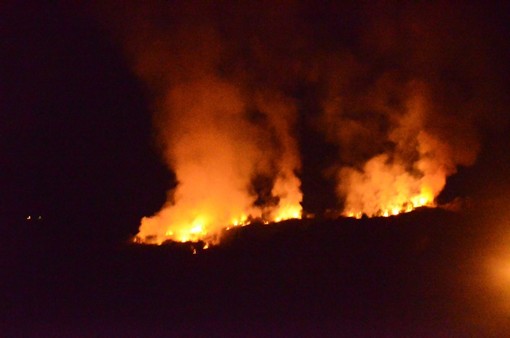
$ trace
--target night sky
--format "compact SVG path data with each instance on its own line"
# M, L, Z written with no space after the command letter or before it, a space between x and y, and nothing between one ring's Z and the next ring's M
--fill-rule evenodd
M102 237L108 235L125 236L136 230L140 217L157 209L164 199L165 190L172 178L159 159L151 126L151 112L142 87L127 67L118 49L79 9L56 5L46 6L35 3L22 5L18 3L3 5L2 16L2 163L2 213L16 217L25 217L33 214L75 224L71 229L54 229L59 231L100 233ZM110 227L97 226L92 220L111 223Z
M297 175L301 180L304 211L319 215L343 208L343 201L335 195L335 171L341 166L357 166L381 150L394 149L387 141L375 146L371 143L375 136L386 133L385 115L360 102L387 79L389 86L418 78L429 85L439 113L430 117L429 129L445 139L451 136L453 153L461 158L438 198L440 204L460 198L465 205L497 208L510 192L510 6L470 2L464 5L435 1L430 12L444 13L430 20L420 16L420 9L390 1L371 6L359 4L339 5L301 1L282 4L283 11L298 5L300 14L290 13L288 22L270 24L287 27L288 31L263 30L249 14L252 9L221 2L215 9L221 13L215 27L226 37L225 58L220 60L217 72L233 83L241 83L243 90L269 88L298 103L294 133L301 161ZM180 6L159 15L158 8L169 8L169 3L153 2L149 5L124 5L114 2L87 4L82 2L43 4L37 1L5 1L0 7L0 216L5 220L1 228L11 244L30 233L35 237L26 247L36 247L35 242L49 238L51 242L123 244L137 232L141 218L156 213L168 197L167 191L176 185L176 178L166 154L167 144L161 141L161 104L164 91L177 83L181 73L164 69L160 78L157 68L145 67L145 48L141 41L156 41L167 32L201 20L201 15L176 19L176 24L164 22L165 15L179 17ZM380 130L362 135L353 147L332 136L319 121L324 102L329 100L329 85L346 92L345 105L360 116L353 118L347 114L344 121L383 122ZM222 285L241 263L226 254L214 258L224 270L218 274L203 261L204 273L186 271L187 257L169 261L174 270L183 272L187 281L213 274L213 286ZM157 287L164 288L166 278L175 278L173 271L159 277L156 267L148 269L143 260L156 257L157 264L167 261L156 253L131 254L124 255L120 275L127 276L129 258L154 275L148 277ZM190 48L186 43L173 45L179 56L174 59L184 70L201 68L195 59L209 60L199 46L187 65ZM305 300L293 304L322 307L305 297L326 297L318 291L307 294L307 283L316 286L310 269L293 276L290 272L281 279L306 278L301 290ZM407 47L421 44L400 31L410 22L406 13L412 13L422 19L414 27L417 33L435 37L415 50ZM261 40L263 62L259 62L243 44L245 34ZM108 299L114 303L133 290L140 290L150 297L158 293L137 282ZM294 258L275 249L266 249L264 259L278 258L278 268L282 268ZM102 288L95 284L78 299L91 308L112 309L103 304L83 300ZM473 148L472 140L480 147L473 164L463 165L463 149ZM261 268L240 246L234 248L250 267ZM274 273L275 265L255 272L258 282ZM106 276L108 269L107 265L86 270L90 275ZM197 315L208 312L194 309L183 297L176 304L185 304L187 312ZM352 60L345 64L331 61L330 55L344 55ZM63 255L51 254L38 263L44 271L54 257ZM148 314L163 303L142 301ZM396 89L395 107L402 107L403 90ZM283 247L304 244L299 233ZM20 256L14 253L0 262L13 265ZM257 123L261 113L256 106L249 117ZM64 265L47 271L65 271L73 260L69 258ZM27 294L44 294L43 287L33 286ZM25 222L28 215L43 217L41 222ZM61 299L61 309L80 308ZM351 242L345 246L358 253L364 250ZM252 10L263 12L272 5L267 2ZM443 17L452 18L452 26L438 24ZM322 248L319 229L313 247ZM193 284L204 294L209 294L208 286ZM383 223L382 228L394 235L391 223ZM391 247L389 257L396 258L399 248ZM77 262L88 261L88 255L80 252ZM14 298L24 300L25 291L16 291ZM397 260L401 275L408 263ZM295 45L287 42L287 33L291 38L300 37ZM356 239L362 230L345 231ZM327 290L333 290L334 278L329 276ZM230 298L242 297L242 291L235 289ZM301 250L297 255L308 265L307 256ZM324 273L330 267L323 262L318 269ZM335 74L345 74L347 84L339 80ZM456 241L453 229L445 238ZM367 280L362 292L369 290L372 282ZM469 241L463 238L461 250L466 249ZM129 311L136 312L137 304L134 300ZM384 291L396 292L399 288L392 286ZM257 304L255 295L247 304ZM172 286L181 287L178 277ZM63 279L78 284L77 278ZM184 10L193 13L194 4ZM375 36L369 35L371 31L383 32ZM366 301L355 305L370 307ZM478 51L477 41L485 41ZM283 309L285 300L275 306ZM366 278L379 279L375 273Z

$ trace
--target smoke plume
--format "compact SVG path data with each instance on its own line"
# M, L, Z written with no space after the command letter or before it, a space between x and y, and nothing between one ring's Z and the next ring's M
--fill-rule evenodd
M352 216L397 214L424 205L431 205L458 167L473 164L480 149L480 129L491 126L487 121L497 119L502 96L496 68L489 66L500 57L490 49L498 35L492 27L479 28L475 24L493 13L472 5L459 9L455 4L376 2L369 4L318 4L306 1L289 1L245 3L185 1L168 3L154 2L137 6L110 5L102 7L104 17L124 47L136 73L147 83L154 99L155 123L165 160L178 179L178 186L169 192L167 201L159 212L142 220L139 239L160 243L164 239L216 241L221 230L230 225L240 225L256 218L273 221L300 217L303 196L300 187L301 156L307 141L298 137L300 129L313 128L325 137L321 142L332 144L338 149L338 157L329 159L329 168L312 168L316 173L333 172L337 183L335 190L345 213Z
M366 25L360 31L361 47L356 51L361 57L348 51L341 61L330 55L327 79L327 92L322 101L323 110L322 125L330 140L339 146L339 161L336 166L337 193L343 202L346 215L359 217L363 214L385 216L411 210L417 206L432 205L445 186L447 177L455 173L459 165L468 166L473 164L480 149L480 130L474 127L478 124L484 125L500 113L493 99L499 95L491 86L494 82L494 72L488 65L491 61L490 46L486 36L472 24L484 16L476 6L459 9L451 3L400 5L384 3L364 8L362 16Z
M149 4L125 9L118 22L117 30L138 75L148 83L155 100L155 124L165 159L170 169L174 171L178 181L177 187L169 192L167 201L160 211L153 216L143 218L138 237L144 241L160 243L167 239L183 241L193 240L218 241L221 230L228 226L242 225L253 219L268 221L300 217L302 195L297 174L301 165L297 142L294 136L297 112L295 102L278 87L257 78L273 69L263 70L268 65L258 59L268 57L263 49L239 51L244 48L257 49L257 35L244 47L236 28L225 16L223 8L200 2L182 2L174 6ZM248 57L252 68L262 68L253 72L244 65ZM246 53L247 57L240 57L240 53Z

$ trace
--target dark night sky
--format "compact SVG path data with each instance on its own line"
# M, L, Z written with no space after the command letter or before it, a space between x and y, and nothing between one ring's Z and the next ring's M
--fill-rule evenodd
M132 72L121 49L82 7L69 5L42 5L37 2L13 2L2 4L0 18L0 73L0 111L1 115L0 132L0 212L15 215L39 214L72 222L80 229L108 236L124 236L135 231L141 216L151 214L159 208L172 179L159 157L151 124L151 101L144 85ZM508 179L510 160L508 148L509 130L504 120L497 128L488 128L483 135L482 151L476 164L470 168L460 168L460 173L450 179L442 198L451 199L456 196L504 192L509 186ZM327 160L317 154L321 152L330 155L318 135L303 129L300 140L303 162L302 180L306 207L314 211L326 206L334 205L332 189L322 177L319 169ZM508 31L503 8L495 8L490 24L492 34L501 42ZM495 46L495 51L508 52L507 46ZM508 72L509 64L500 64L501 73ZM109 224L111 229L92 224ZM360 25L354 21L346 24ZM322 15L318 7L317 16Z
M20 216L33 214L87 226L87 231L119 236L135 231L140 217L157 209L164 199L166 181L171 180L157 154L152 134L151 117L142 87L127 68L119 51L91 22L80 15L78 9L55 5L23 4L15 3L10 5L3 5L1 17L1 132L1 212ZM94 225L102 222L114 222L111 230Z

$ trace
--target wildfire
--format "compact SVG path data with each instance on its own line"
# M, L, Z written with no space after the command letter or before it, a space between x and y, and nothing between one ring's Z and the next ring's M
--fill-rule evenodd
M395 144L395 150L377 154L369 159L361 166L340 168L338 175L337 193L345 199L345 216L359 218L365 215L369 217L387 217L409 212L419 207L428 206L434 206L435 199L445 186L447 177L456 172L455 165L452 161L451 150L448 144L441 138L422 129L424 118L429 108L423 86L411 86L405 112L398 120L388 139ZM408 153L412 153L414 157L410 157Z
M316 46L311 36L300 31L294 40L286 20L275 20L270 9L269 22L277 24L258 33L253 25L240 29L219 17L212 17L200 24L177 20L175 26L169 27L141 19L143 29L129 29L126 44L138 76L148 84L154 94L155 126L165 162L175 175L177 186L170 191L162 208L155 215L143 218L134 242L149 244L161 244L167 241L182 242L203 242L208 246L217 244L226 230L247 225L255 221L266 224L301 218L303 194L301 187L302 158L320 157L321 169L328 177L335 175L337 199L345 206L344 215L351 217L386 217L408 212L423 206L431 206L459 165L473 165L479 148L470 106L483 106L466 100L464 91L449 104L449 96L462 86L447 86L436 77L423 74L443 74L443 61L436 67L423 58L443 49L429 50L430 41L419 35L412 39L420 46L401 55L400 47L394 53L378 44L365 46L374 58L356 58L357 53L347 46L323 44L325 48ZM310 153L315 147L299 147L308 140L310 121L314 121L313 130L326 136L316 144L332 145L339 150L338 159L329 156L329 151ZM395 65L387 69L370 61L380 59L383 51L395 56ZM243 31L253 31L254 48L247 48ZM286 38L273 40L269 32L283 32ZM427 65L427 71L407 72L414 67ZM404 25L411 33L425 31ZM295 88L308 88L297 96ZM223 13L203 8L205 13ZM441 52L437 60L445 59Z
M218 229L217 222L212 216L205 213L200 213L189 222L183 222L172 224L167 224L165 233L159 233L151 234L147 232L140 232L132 241L140 244L153 244L160 245L167 241L182 242L205 242L204 250L208 248L212 245L217 244L221 235L221 231L225 230L227 231L237 227L242 227L250 224L255 221L265 224L273 223L291 219L301 219L302 207L299 205L286 205L278 210L272 218L253 217L253 215L243 214L238 217L233 217L227 225L220 227L220 231L210 229ZM143 218L142 224L147 224L156 221L161 221L161 217L157 215L151 218Z
M250 222L248 219L247 215L242 215L241 217L232 219L231 223L230 224L235 227L238 226L244 226L250 223Z
M279 211L275 217L273 221L278 222L290 219L301 219L302 211L302 209L300 205L288 205L290 206L286 206L280 210Z
M388 217L410 212L420 207L429 206L431 207L435 205L434 200L434 196L430 190L426 189L422 189L422 192L419 194L406 199L403 202L395 200L391 200L387 203L383 205L379 209L374 212L369 212L362 210L354 210L350 209L344 213L345 216L360 219L364 215L371 217Z

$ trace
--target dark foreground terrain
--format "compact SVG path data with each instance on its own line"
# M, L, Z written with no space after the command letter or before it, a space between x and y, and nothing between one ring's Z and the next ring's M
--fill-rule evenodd
M71 239L44 230L51 227L50 220L38 222L14 221L6 225L14 228L2 239L1 337L177 337L214 336L265 337L269 336L310 337L506 337L510 331L510 212L498 207L482 212L472 207L459 213L439 209L418 211L398 217L356 220L351 219L290 221L271 226L253 225L229 233L223 245L192 254L190 246L141 246L118 242L114 243L75 238Z

